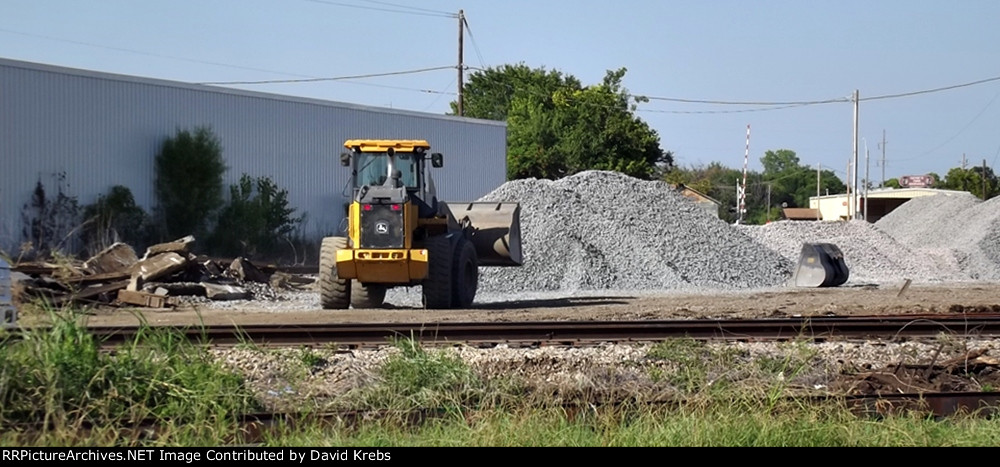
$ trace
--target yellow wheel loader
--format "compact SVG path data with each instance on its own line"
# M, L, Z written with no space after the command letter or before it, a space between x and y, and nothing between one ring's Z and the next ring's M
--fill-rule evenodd
M319 280L321 304L324 309L375 308L383 306L387 289L396 286L422 286L422 301L425 309L468 308L473 302L478 288L478 267L483 266L520 266L522 262L518 203L471 202L449 203L437 199L428 163L435 168L444 166L441 153L429 153L430 145L424 140L347 140L344 145L348 152L341 154L341 164L351 168L352 201L347 209L347 237L325 237L321 244Z

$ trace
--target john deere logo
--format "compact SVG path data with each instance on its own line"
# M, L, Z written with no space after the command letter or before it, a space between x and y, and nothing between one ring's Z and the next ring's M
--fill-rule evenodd
M385 222L378 222L375 227L376 232L379 234L387 234L389 230L389 225Z

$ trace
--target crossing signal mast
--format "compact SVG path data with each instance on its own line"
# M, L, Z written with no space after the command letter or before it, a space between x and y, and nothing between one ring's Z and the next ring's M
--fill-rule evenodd
M742 186L738 180L737 182L737 198L738 202L737 213L737 219L736 224L738 225L743 223L746 212L746 194L747 172L749 152L750 130L750 126L748 123L747 127L745 156L744 160Z

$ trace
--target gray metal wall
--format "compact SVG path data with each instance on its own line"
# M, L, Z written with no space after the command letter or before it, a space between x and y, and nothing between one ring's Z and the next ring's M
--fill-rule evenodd
M343 195L349 172L338 163L344 140L356 138L399 139L424 139L445 156L445 166L433 173L440 199L471 202L505 182L506 123L364 106L101 73L0 59L0 247L11 252L21 240L21 213L39 179L50 194L56 194L56 175L64 173L63 191L85 206L117 184L129 187L140 206L150 212L153 206L154 159L163 141L180 130L208 124L220 139L228 168L225 184L235 183L242 173L270 177L280 187L288 190L291 204L309 217L303 233L315 240L338 230L346 200Z

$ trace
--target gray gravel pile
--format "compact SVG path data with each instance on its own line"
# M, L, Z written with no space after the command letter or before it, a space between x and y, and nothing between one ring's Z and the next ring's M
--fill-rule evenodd
M915 198L906 202L874 223L878 228L904 244L912 248L954 248L954 234L961 228L964 211L982 203L979 199L968 193L956 193L954 194L940 194Z
M846 222L822 222L780 221L761 226L736 226L741 230L791 261L797 263L804 243L832 243L841 250L850 274L847 284L872 283L888 283L911 279L916 282L938 282L968 280L967 276L962 273L957 264L940 261L907 247L870 223L861 220Z
M521 207L521 225L524 266L511 268L482 268L479 287L486 292L516 293L524 291L633 290L687 289L708 287L726 289L768 287L786 283L792 272L786 259L763 246L725 222L707 213L663 182L644 181L614 172L588 171L556 181L531 179L508 182L484 197L483 201L519 202Z
M876 226L902 243L927 257L956 264L969 277L979 280L1000 280L1000 197L983 202L967 193L955 194L939 194L910 200L877 222Z

